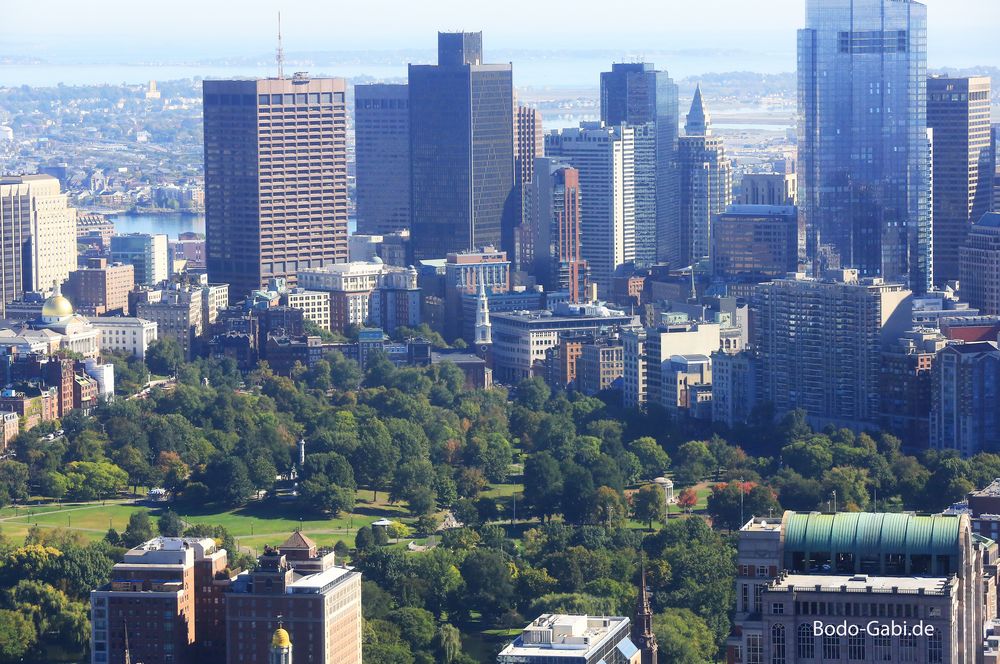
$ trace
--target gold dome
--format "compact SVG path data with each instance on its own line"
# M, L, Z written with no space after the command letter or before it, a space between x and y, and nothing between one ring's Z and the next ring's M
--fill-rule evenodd
M47 318L61 319L72 316L74 312L72 305L68 299L60 294L55 294L47 299L44 304L42 310L42 317Z
M272 639L272 647L286 648L291 646L289 634L285 629L280 627L274 631Z

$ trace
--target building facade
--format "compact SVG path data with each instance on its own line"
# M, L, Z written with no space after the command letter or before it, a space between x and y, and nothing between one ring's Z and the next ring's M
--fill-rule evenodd
M930 419L930 443L932 448L940 450L956 450L964 457L972 456L980 452L1000 450L1000 415L996 406L1000 393L1000 353L995 342L974 342L947 346L938 353L933 365Z
M87 268L70 271L69 278L61 290L82 314L97 316L113 313L128 315L128 295L135 285L135 266L131 264L109 264L105 258L88 259Z
M203 318L202 289L198 288L176 286L168 289L138 292L135 307L135 315L139 318L156 323L158 338L171 337L178 343L186 361L191 361L200 351L200 342L204 329Z
M805 408L813 422L855 428L878 420L881 351L911 327L911 292L900 284L887 284L879 278L861 278L857 270L828 271L823 279L808 278L800 274L756 286L754 337L760 352L762 400L770 402L778 415L799 408Z
M1000 213L991 212L985 215L968 230L963 246L959 250L959 266L961 295L970 305L986 315L1000 315Z
M355 102L354 121L355 137L357 232L363 234L376 234L389 233L410 228L410 115L408 86L404 84L369 84L354 86Z
M926 73L927 39L926 6L914 0L807 0L805 28L798 33L798 146L799 204L806 224L810 257L819 259L820 267L854 267L862 277L880 276L888 280L907 280L912 290L918 294L930 288L933 276L930 163L926 113L927 78Z
M713 276L726 282L757 283L798 271L800 263L804 256L804 231L800 224L797 209L793 206L747 205L732 205L715 217L712 227L712 243L711 260Z
M678 197L680 192L677 165L679 112L677 86L666 71L657 71L652 63L612 63L612 71L601 73L601 120L611 126L627 124L635 128L636 169L635 174L636 206L636 264L645 266L660 262L674 262L680 211Z
M518 104L515 110L515 129L514 133L515 149L515 173L514 200L519 204L517 224L515 234L513 262L516 269L530 271L534 263L534 239L536 235L531 226L533 215L532 187L537 159L544 156L544 143L542 119L541 113L536 109Z
M630 638L631 622L628 617L613 617L543 614L526 627L518 637L501 651L497 659L498 664L549 664L553 662L565 662L569 664L642 664L642 654Z
M89 322L100 332L99 341L101 351L120 352L139 359L144 359L150 344L158 338L158 327L157 322L133 317L92 317Z
M580 172L554 158L542 157L536 160L533 176L531 201L532 205L529 226L532 233L533 263L532 271L537 281L543 285L547 291L564 291L569 293L570 302L581 302L585 297L588 280L588 266L582 257Z
M970 226L991 209L994 162L991 146L991 82L989 77L962 77L931 76L927 81L927 126L933 130L932 186L934 284L942 284L959 278L959 249L963 245Z
M732 163L726 156L722 138L712 135L711 120L705 108L701 90L697 87L685 126L685 136L679 139L678 157L680 176L680 217L678 245L680 251L675 269L694 264L710 256L711 250L713 217L725 211L732 202Z
M469 250L491 243L511 252L519 205L514 203L514 102L511 64L483 64L482 33L438 33L438 65L409 65L411 192L411 227L413 252L416 259L439 258L449 252Z
M167 280L170 275L168 260L168 245L167 236L162 234L142 234L115 235L111 239L111 247L110 254L112 263L119 263L134 266L134 284L149 286L156 286Z
M292 78L203 82L207 269L212 283L230 283L234 296L241 297L263 286L271 277L284 277L294 286L298 271L347 261L348 196L346 82L342 79L311 79L299 74Z
M591 280L597 284L599 298L610 296L612 276L620 265L635 260L635 157L634 128L624 125L613 127L591 122L581 123L580 127L553 131L545 136L545 151L547 156L555 157L575 168L579 172L581 257L589 266Z

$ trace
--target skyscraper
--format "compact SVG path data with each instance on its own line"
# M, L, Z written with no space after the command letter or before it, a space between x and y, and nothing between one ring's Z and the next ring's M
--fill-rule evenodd
M0 177L0 256L2 263L0 274L0 312L6 303L19 298L24 291L47 291L66 280L70 271L75 270L77 257L76 236L76 210L67 206L67 195L60 192L59 179L46 175L29 175L25 176Z
M355 134L357 233L378 235L410 228L410 175L409 94L407 85L371 84L355 86Z
M989 76L956 78L933 76L927 80L927 124L933 131L933 156L932 173L934 282L940 284L959 278L959 252L971 225L991 208L993 165L991 143L991 82Z
M519 205L515 239L515 252L513 260L516 270L530 270L534 260L534 231L530 226L532 215L532 184L536 158L544 156L544 142L541 113L535 109L518 104L515 110L515 200Z
M132 265L134 269L134 280L136 284L151 286L155 286L168 279L170 273L168 261L168 237L163 234L147 234L135 233L124 235L116 235L111 238L110 253L112 262Z
M1000 213L988 213L970 228L966 235L964 243L959 249L960 265L960 282L962 299L967 300L972 307L979 309L981 313L989 315L1000 315Z
M482 64L482 33L438 33L438 65L409 65L411 190L411 240L415 259L439 258L452 251L465 251L492 243L512 253L515 224L519 215L519 203L514 201L514 137L512 68L510 64Z
M348 216L345 81L341 79L312 79L297 73L292 79L276 78L257 80L207 81L203 83L207 269L212 283L229 283L236 297L264 286L270 278L281 277L294 286L298 270L346 261Z
M534 174L531 197L533 205L529 225L533 233L532 243L534 250L532 271L538 281L544 285L547 291L568 291L570 303L578 303L584 296L587 279L587 266L581 255L581 245L580 174L578 170L551 157L540 157L535 160Z
M656 71L651 63L612 63L612 72L601 72L601 119L608 125L629 124L635 128L636 250L636 264L649 265L659 261L676 262L679 243L679 209L678 200L679 184L677 167L678 129L678 88L666 71Z
M706 112L700 86L695 92L685 126L685 136L679 139L680 200L679 251L675 258L677 268L694 264L710 255L713 217L725 211L726 207L732 203L732 164L726 156L722 139L712 135L710 115Z
M861 275L906 280L918 294L930 288L933 271L929 149L926 128L926 6L913 0L806 0L806 27L798 35L799 117L799 204L807 226L811 256L823 264L859 268Z
M619 266L635 259L634 133L632 127L625 125L610 127L598 122L581 123L580 127L557 130L545 135L545 150L547 155L560 158L579 172L580 196L581 257L589 264L592 281L597 283L600 297L610 296L612 276Z

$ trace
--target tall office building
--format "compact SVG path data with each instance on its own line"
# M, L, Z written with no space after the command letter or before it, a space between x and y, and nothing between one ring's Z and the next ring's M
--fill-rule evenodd
M940 285L959 278L959 249L964 242L970 226L991 208L994 163L991 146L991 82L989 77L967 77L957 78L933 76L927 80L927 126L933 129L933 153L932 174L934 282Z
M409 96L408 87L403 84L369 84L355 86L355 113L354 118L355 136L357 233L380 235L410 228L410 167Z
M535 109L518 104L515 110L515 129L514 133L515 149L515 199L519 204L517 224L515 231L515 253L512 259L516 270L531 270L534 260L534 244L535 230L531 226L533 201L531 197L533 192L532 187L536 159L544 155L544 142L541 113Z
M203 82L207 268L212 283L229 283L237 298L263 286L273 277L283 277L293 286L298 270L346 261L348 213L345 80L341 79L312 79L297 73L295 77L255 80L207 81Z
M532 271L538 281L545 286L546 291L568 291L570 302L576 303L584 299L587 282L587 266L581 255L580 174L578 170L549 157L540 157L535 160L531 197L533 208L529 216L529 225L533 232L532 244L534 249Z
M2 233L0 240L3 268L0 275L3 304L19 298L23 291L50 291L56 284L62 284L76 267L77 254L76 237L76 210L68 206L68 195L61 193L59 179L48 175L0 177L0 222Z
M746 205L763 205L786 206L796 205L797 195L797 174L793 173L762 173L744 174L741 181L739 196L734 196L736 203Z
M440 258L449 252L470 250L492 243L512 253L515 227L520 207L514 200L514 137L512 66L508 64L483 64L482 33L438 33L438 65L409 65L411 190L411 240L415 259Z
M800 226L796 207L773 205L733 205L715 217L712 229L712 248L711 259L713 275L728 283L757 283L798 271L799 262L804 252L804 234Z
M1000 315L1000 213L991 212L985 215L969 229L966 235L964 243L959 250L959 267L961 294L963 299L986 315Z
M112 262L133 266L134 283L140 285L155 286L167 280L170 274L168 259L168 240L166 235L162 234L136 234L118 235L112 236L110 251Z
M545 138L545 153L573 166L579 173L581 208L581 257L589 264L591 279L597 284L600 297L610 297L612 277L619 266L635 259L634 129L625 125L610 127L598 122L584 122L579 127L552 131Z
M680 209L678 203L679 184L677 163L679 113L677 87L666 71L657 71L651 63L612 63L612 71L601 73L601 120L609 125L629 124L635 128L636 250L635 262L642 267L664 260L675 264L679 259L675 251L679 244L678 228Z
M799 114L798 143L799 204L807 226L811 257L818 258L820 265L856 267L862 276L880 276L890 280L905 279L917 294L930 288L933 274L929 152L926 116L926 6L913 0L806 0L806 27L798 33Z
M680 217L678 245L680 252L675 256L677 268L692 265L710 256L713 217L725 211L732 202L732 164L726 156L722 139L712 135L711 120L705 108L700 85L695 92L685 126L685 136L679 139L678 160L680 175Z
M756 287L755 335L760 353L762 401L771 403L778 415L799 408L805 409L814 424L854 427L877 422L880 405L880 353L912 326L911 292L900 284L887 284L880 278L860 278L857 270L828 271L823 279L808 278L800 273Z

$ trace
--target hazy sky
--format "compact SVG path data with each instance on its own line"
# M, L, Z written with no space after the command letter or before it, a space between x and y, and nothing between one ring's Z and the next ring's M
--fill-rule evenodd
M45 3L0 1L4 5L0 25L0 56L18 54L58 57L79 53L102 57L118 54L122 59L265 54L273 49L276 11L282 11L286 51L416 48L434 48L436 30L483 30L488 58L490 49L598 48L638 54L642 51L728 47L735 51L766 51L788 61L787 71L794 69L795 29L802 25L805 0L621 0L614 2L531 0L207 0L49 0ZM929 14L929 62L931 66L1000 65L1000 43L995 37L1000 21L1000 0L926 0Z

